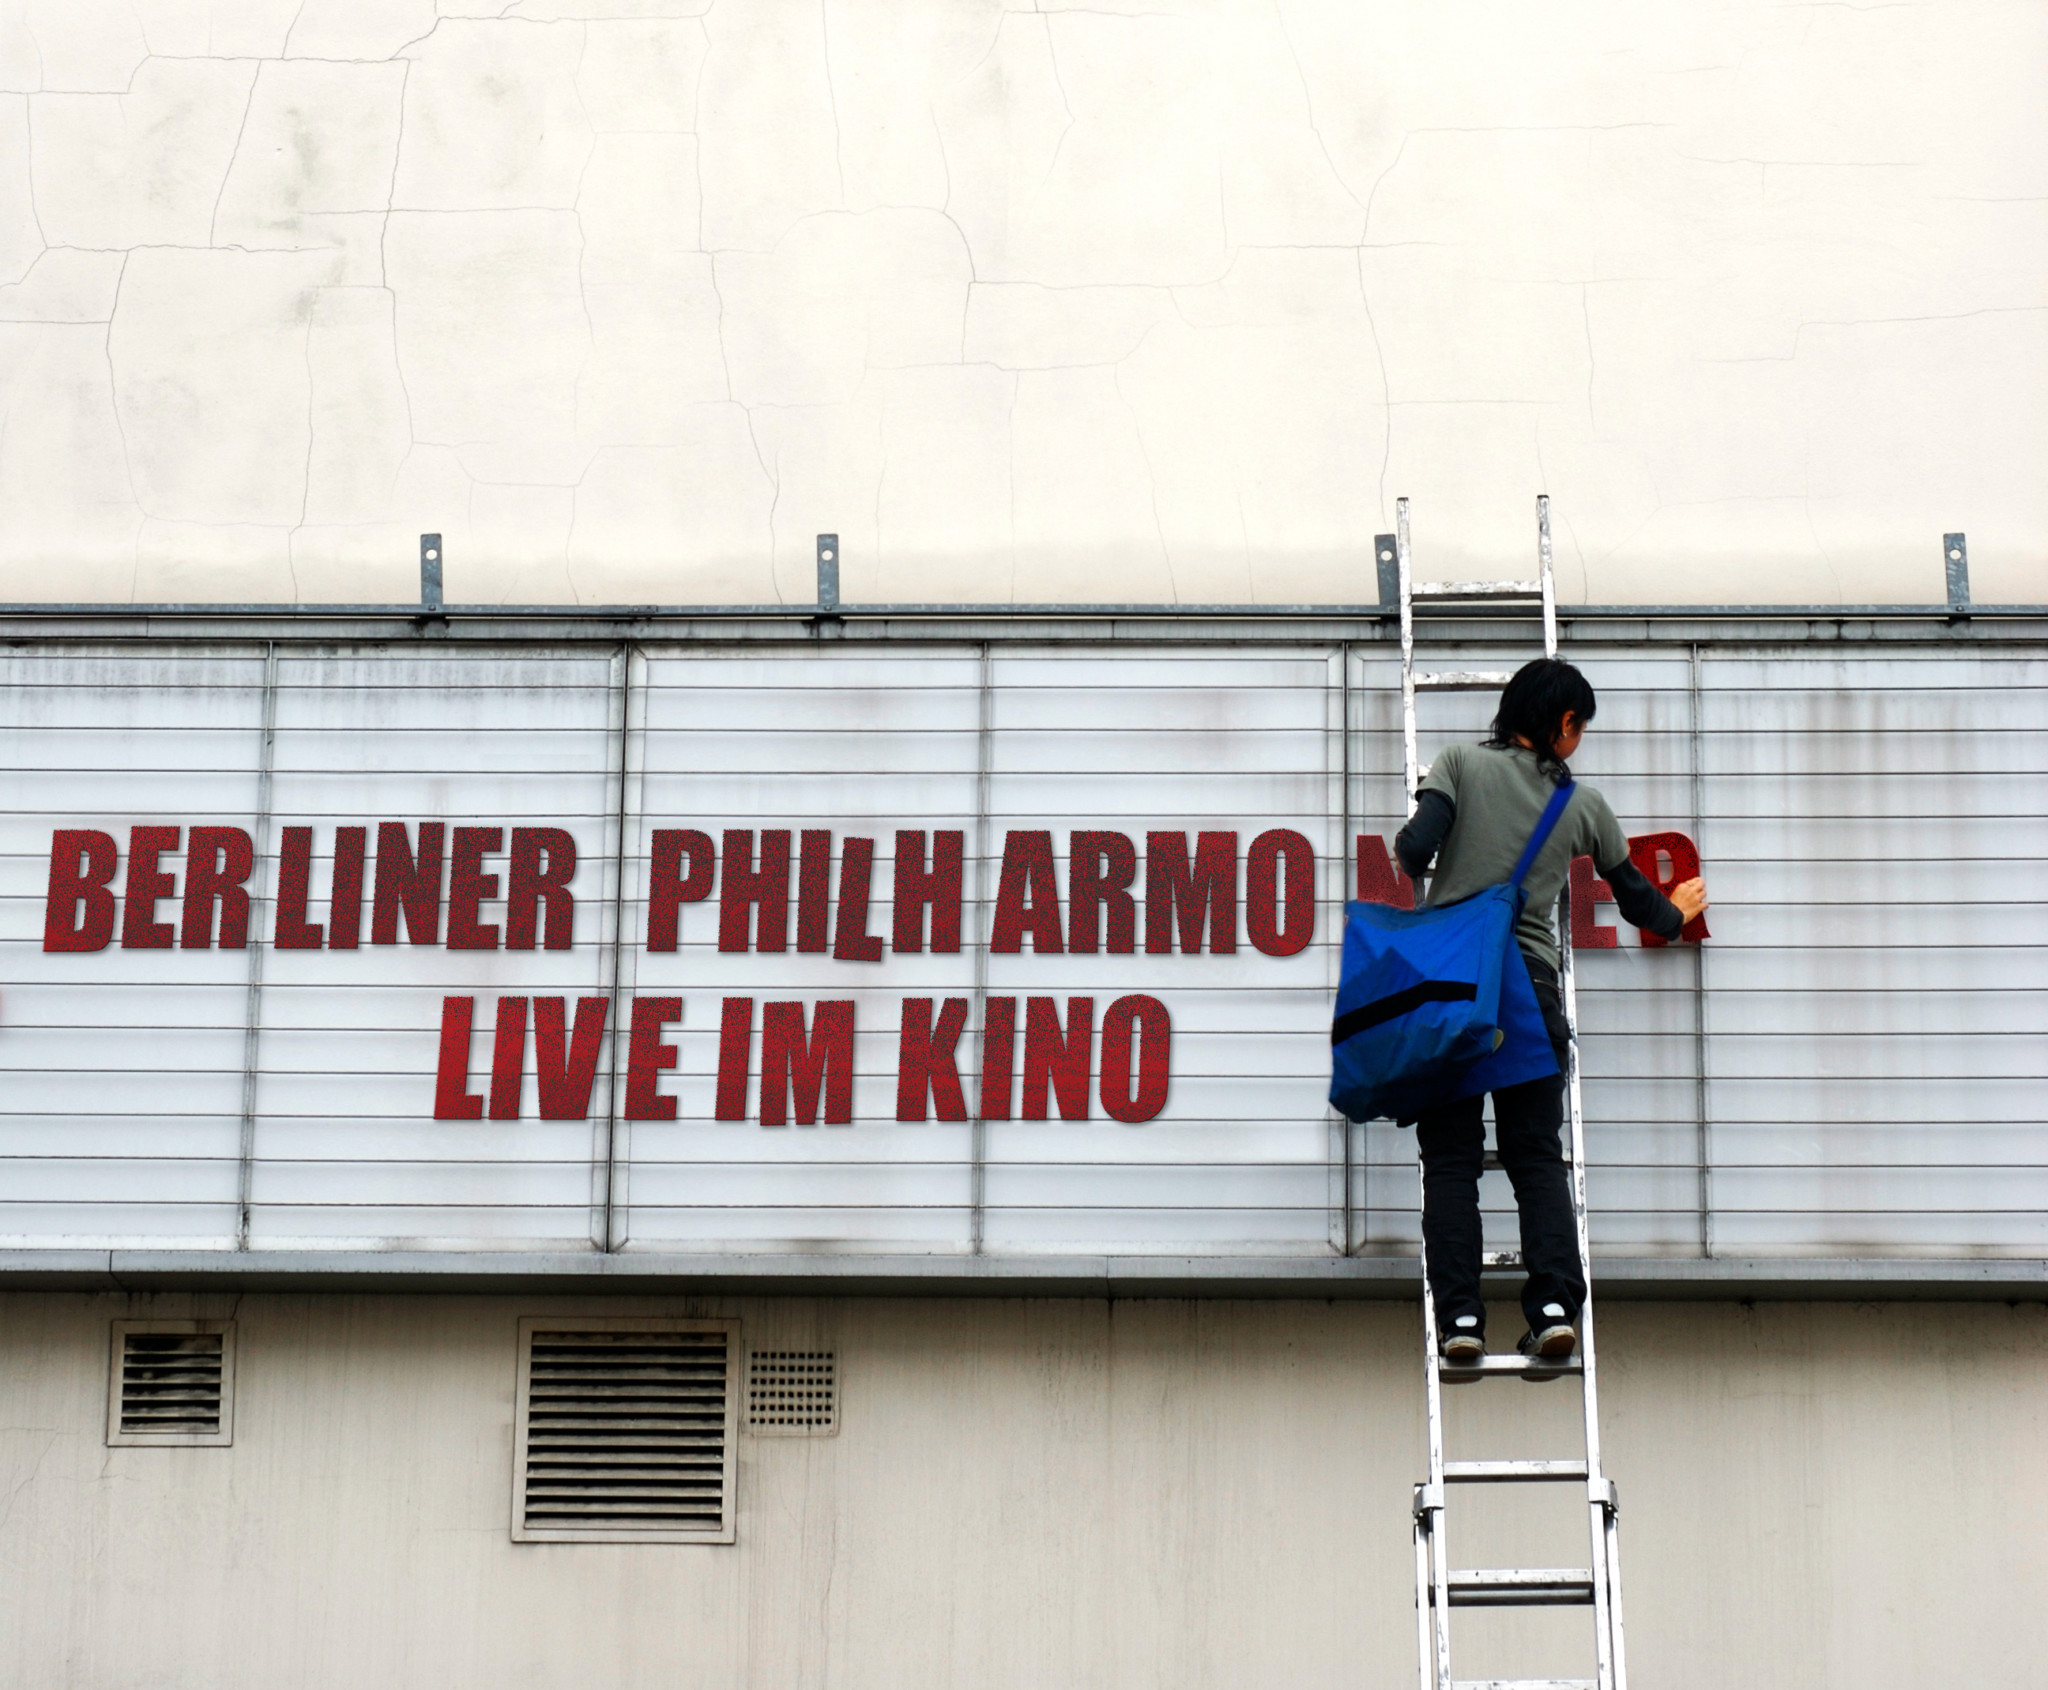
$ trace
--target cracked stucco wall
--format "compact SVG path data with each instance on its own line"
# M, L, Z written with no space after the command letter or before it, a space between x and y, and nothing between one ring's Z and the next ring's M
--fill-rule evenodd
M0 0L0 599L410 599L419 531L444 532L455 601L808 600L816 531L842 534L848 598L1298 600L1373 597L1368 544L1406 492L1431 573L1494 574L1530 556L1535 492L1555 498L1564 595L1610 601L1927 601L1941 596L1940 533L1965 529L1980 602L2048 598L2048 9L2036 4L1427 5L1379 0L1145 0L1089 7L941 0Z

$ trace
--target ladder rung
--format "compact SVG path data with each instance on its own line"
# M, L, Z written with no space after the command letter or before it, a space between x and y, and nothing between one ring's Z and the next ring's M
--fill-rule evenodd
M1455 1461L1445 1463L1444 1477L1447 1482L1537 1482L1571 1480L1583 1480L1589 1475L1585 1460L1546 1459Z
M1519 1251L1486 1251L1481 1254L1481 1272L1517 1272L1523 1268L1523 1259Z
M1439 1358L1439 1378L1446 1383L1468 1382L1485 1377L1520 1377L1538 1381L1582 1373L1582 1361L1578 1354L1563 1358L1526 1357L1515 1353L1484 1356L1475 1361L1455 1362Z
M1417 673L1412 676L1414 691L1479 691L1500 689L1512 678L1511 671L1446 671L1427 673Z
M1454 1680L1452 1690L1598 1690L1594 1679L1514 1679Z
M1593 1577L1589 1569L1563 1568L1528 1568L1520 1569L1466 1569L1449 1572L1446 1587L1451 1606L1499 1606L1590 1605L1593 1600Z
M1503 1166L1495 1149L1489 1147L1483 1152L1482 1172L1504 1171ZM1561 1159L1568 1168L1572 1164L1568 1145L1562 1152Z
M1542 581L1505 580L1500 581L1442 582L1414 583L1411 587L1411 600L1473 600L1540 599L1542 595Z

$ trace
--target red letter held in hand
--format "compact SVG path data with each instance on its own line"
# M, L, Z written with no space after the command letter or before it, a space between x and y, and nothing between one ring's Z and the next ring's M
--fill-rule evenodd
M791 831L787 829L762 831L759 869L754 868L754 830L726 829L721 850L725 869L720 894L720 952L747 952L750 913L758 905L754 948L761 953L787 950Z
M1047 1120L1047 1093L1049 1080L1063 1120L1086 1120L1089 1112L1089 1085L1093 1038L1093 997L1069 997L1067 1028L1062 1032L1054 998L1030 996L1027 1000L1022 1083L1022 1119Z
M1199 832L1194 866L1190 871L1185 833L1159 831L1147 833L1145 950L1152 955L1172 952L1176 935L1183 955L1202 952L1205 920L1210 954L1235 954L1238 923L1237 836L1236 832Z
M282 829L274 947L278 949L320 949L323 935L322 925L307 921L312 849L312 827L295 824Z
M112 938L116 913L114 896L108 888L117 868L117 846L111 835L99 830L54 830L49 872L43 948L46 952L89 952L104 949ZM81 902L84 906L82 922L77 920Z
M1607 882L1598 877L1592 857L1583 855L1572 858L1569 870L1571 930L1570 941L1573 949L1615 948L1619 942L1616 928L1597 923L1595 905L1600 902L1612 902L1612 892Z
M681 903L704 900L712 888L715 869L715 849L707 834L697 830L657 829L652 836L648 896L648 949L653 952L672 952L677 949L679 910Z
M826 1124L850 1123L854 1020L852 1000L817 1002L808 1038L805 1029L804 1006L799 1002L769 1002L763 1008L760 1115L763 1126L787 1125L786 1106L792 1103L797 1125L817 1124L821 1089Z
M883 940L867 931L870 906L874 839L849 836L843 845L833 955L836 960L879 961L883 955Z
M978 1114L983 1120L1008 1120L1012 1118L1012 1074L1014 1065L1017 998L1013 996L993 996L986 999Z
M574 838L560 828L517 827L513 829L505 940L506 949L535 949L537 904L546 903L544 947L553 951L571 948L575 899L568 886L578 865Z
M1006 839L990 946L992 953L1021 953L1023 935L1028 932L1038 954L1061 953L1064 947L1058 885L1049 831L1008 831Z
M1167 1100L1170 1077L1171 1026L1168 1011L1159 999L1146 995L1130 995L1114 1000L1105 1013L1102 1036L1101 1102L1111 1118L1123 1123L1140 1124L1157 1116ZM1135 1043L1138 1057L1135 1091L1132 1085L1132 1056Z
M523 996L502 996L498 999L488 1111L492 1120L515 1120L519 1118L527 1024L528 999Z
M485 1100L467 1092L474 1000L472 996L444 997L434 1115L437 1120L481 1119Z
M1316 912L1314 851L1308 839L1296 830L1274 829L1258 835L1247 852L1245 917L1248 936L1255 947L1269 956L1289 956L1304 950L1313 936ZM1276 913L1284 905L1284 921L1276 923Z
M155 922L157 902L173 894L174 878L161 870L159 860L163 851L176 849L181 835L179 827L139 826L131 828L130 856L124 890L121 948L171 948L173 933L172 924Z
M749 997L728 997L723 1000L714 1114L719 1121L742 1121L746 1119L747 1088L751 1050L753 999Z
M935 1021L932 1014L934 999L909 997L903 1001L899 1051L897 1119L904 1122L926 1121L928 1105L935 1105L938 1120L957 1122L968 1118L956 1061L957 1042L965 1026L969 1005L967 998L947 998Z
M534 999L536 1077L541 1119L548 1120L577 1120L586 1119L608 1010L608 1000L601 997L578 998L574 1025L565 1041L565 1001L561 996Z
M1356 897L1358 901L1379 904L1403 910L1415 909L1415 883L1393 863L1383 836L1361 834L1356 837Z
M403 912L409 943L416 945L437 945L440 935L440 910L445 822L421 822L417 861L409 847L405 823L381 822L378 832L372 912L372 945L396 945L399 916Z
M627 1120L676 1120L677 1100L658 1091L659 1072L677 1066L677 1048L661 1041L663 1027L682 1018L682 1000L677 997L636 998L633 1006L628 1058L628 1074L624 1115Z
M183 948L209 948L213 938L213 912L217 900L220 908L219 940L221 949L246 948L250 903L244 885L254 865L254 846L247 832L234 827L194 826L189 834L180 942Z
M1068 949L1077 953L1095 953L1098 947L1098 910L1107 906L1107 953L1132 954L1136 939L1136 906L1130 890L1137 871L1136 849L1128 836L1114 832L1077 830L1070 834L1070 913Z
M925 868L926 836L925 830L897 830L895 837L893 897L894 915L893 949L900 953L917 953L923 950L924 910L930 906L930 949L935 953L951 953L960 950L964 847L963 830L944 830L933 833L930 871Z
M1698 851L1693 841L1682 833L1671 831L1629 838L1628 842L1631 861L1666 896L1674 886L1700 876L1701 868ZM1685 924L1679 936L1680 940L1698 942L1710 936L1703 916L1697 916ZM1639 934L1641 945L1652 948L1660 947L1669 942L1642 929Z

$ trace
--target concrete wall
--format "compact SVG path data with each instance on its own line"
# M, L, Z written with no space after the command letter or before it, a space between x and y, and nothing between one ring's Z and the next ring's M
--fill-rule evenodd
M842 534L849 599L1346 600L1375 596L1366 547L1412 493L1419 556L1432 574L1496 573L1530 558L1534 493L1555 496L1564 595L1616 602L1937 600L1942 532L1966 530L1978 601L2039 600L2048 584L2048 211L2038 93L2048 75L2048 11L2000 3L1529 6L1521 0L1150 0L1069 7L945 0L10 0L0 8L0 599L412 600L419 532L445 533L452 601L810 601L814 534Z
M508 1298L22 1294L0 1302L0 1652L9 1684L112 1690L176 1687L729 1686L1395 1686L1414 1682L1406 1497L1422 1458L1414 1315L1401 1304L924 1301L584 1303ZM2042 1307L1606 1304L1602 1313L1606 1439L1621 1492L1633 1680L1663 1690L1905 1690L1935 1683L2031 1687L2047 1650L2048 1314ZM746 1342L831 1340L843 1361L842 1432L833 1439L744 1439L734 1547L514 1546L507 1536L516 1318L571 1306L594 1312L737 1313ZM239 1322L239 1391L230 1450L103 1447L109 1319L231 1311ZM1471 1455L1573 1450L1573 1389L1508 1382L1451 1393L1453 1445ZM1459 1498L1452 1560L1570 1562L1583 1553L1582 1511ZM1584 1671L1582 1614L1461 1617L1461 1673Z

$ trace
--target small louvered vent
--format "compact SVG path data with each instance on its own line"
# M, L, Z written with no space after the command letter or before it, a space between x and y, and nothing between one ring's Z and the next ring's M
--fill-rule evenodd
M114 1323L108 1435L109 1444L225 1445L232 1441L233 1325L222 1321L141 1321Z
M837 1381L836 1354L830 1350L757 1350L748 1356L746 1415L748 1429L756 1433L794 1435L830 1435L837 1430Z
M514 1535L517 1540L731 1541L733 1533L731 1462L736 1404L729 1365L737 1335L729 1323L620 1320L561 1325L523 1321Z

